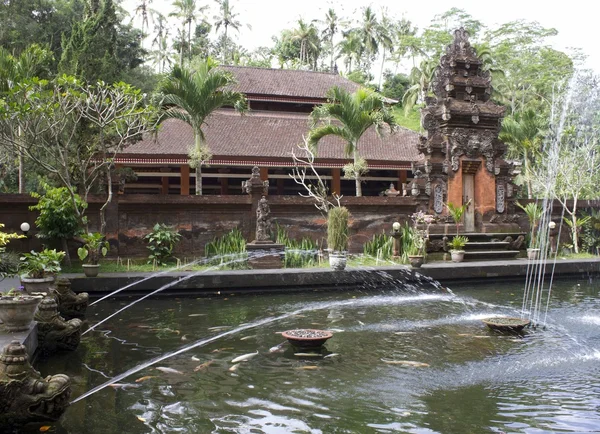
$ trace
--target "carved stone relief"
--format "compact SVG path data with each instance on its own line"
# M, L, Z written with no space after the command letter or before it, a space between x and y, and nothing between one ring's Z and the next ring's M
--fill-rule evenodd
M504 184L500 183L496 185L496 209L498 213L504 213L505 209L505 189Z

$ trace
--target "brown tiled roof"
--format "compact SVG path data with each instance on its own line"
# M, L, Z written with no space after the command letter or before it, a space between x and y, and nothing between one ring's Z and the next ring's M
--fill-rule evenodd
M299 98L313 98L326 99L326 92L335 85L351 92L355 91L361 86L337 74L308 71L251 67L233 66L220 66L225 70L229 71L235 76L238 83L233 89L246 94L282 96L287 96Z
M265 159L283 159L291 161L291 151L297 150L296 146L309 131L308 115L299 113L291 113L260 111L254 111L242 116L232 110L223 109L214 113L208 120L204 130L205 136L214 158L238 157L249 160L260 158ZM123 155L158 159L166 156L175 157L179 156L185 158L194 142L192 129L187 123L170 118L163 123L156 137L149 136L125 149ZM364 134L359 143L360 155L369 160L385 161L390 163L415 161L419 159L417 148L420 134L401 127L394 135L387 134L380 138L372 128ZM344 142L339 138L330 136L323 139L319 145L318 159L346 160L344 152Z

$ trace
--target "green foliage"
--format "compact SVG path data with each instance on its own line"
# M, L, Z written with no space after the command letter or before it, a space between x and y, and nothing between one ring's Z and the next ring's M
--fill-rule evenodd
M238 228L235 228L221 237L217 237L205 245L205 254L207 258L213 258L208 263L212 265L221 266L225 266L231 269L237 269L246 268L247 264L246 246L247 242Z
M596 254L600 253L600 210L592 209L587 213L583 214L590 217L590 218L587 224L583 227L581 237L582 248L587 251Z
M569 233L571 237L571 243L569 246L575 250L575 253L579 253L579 246L580 240L578 236L591 220L591 215L586 215L576 219L574 224L572 217L564 216L563 221L570 229Z
M468 207L470 203L470 198L467 203L460 206L454 204L450 202L447 203L446 206L450 215L453 219L456 225L456 233L458 237L459 231L459 225L462 217Z
M90 265L97 265L101 256L104 257L108 253L109 247L108 241L104 240L103 234L97 232L95 233L91 233L83 234L81 237L85 244L82 247L78 248L77 253L80 260L83 261L87 258Z
M169 259L171 258L173 249L178 241L180 240L181 236L174 228L165 224L161 224L157 223L153 228L152 232L143 238L149 243L147 247L150 251L149 259L148 263L155 263L158 265L166 265Z
M290 239L286 230L278 224L276 222L276 243L282 244L286 247L284 259L284 268L298 268L315 266L318 262L318 244L310 238L304 237L299 240Z
M0 279L7 277L12 277L17 275L19 271L20 262L19 255L13 252L7 252L0 250Z
M60 264L65 255L65 252L54 250L45 249L39 253L32 250L32 252L23 254L20 259L21 263L20 267L20 271L29 278L43 278L60 272L61 268Z
M401 101L404 94L409 86L410 81L409 77L405 74L393 74L389 72L384 74L385 80L382 87L381 92L385 97Z
M399 126L406 128L413 131L422 132L421 120L420 111L415 107L407 111L406 111L399 105L395 105L393 111L396 122Z
M393 253L393 238L389 235L384 232L380 234L374 234L371 240L366 242L363 247L363 252L365 256L370 256L384 260L392 259Z
M535 202L531 202L524 206L517 202L516 204L525 212L528 218L529 223L530 227L530 247L535 247L536 239L536 229L541 218L543 214L543 209L541 205Z
M349 235L348 225L350 213L346 207L334 207L328 211L327 230L327 241L329 249L334 252L343 252L347 251Z
M465 245L469 241L468 237L464 236L455 236L448 244L452 250L464 250Z
M77 193L72 196L69 190L65 187L52 187L47 184L41 183L45 194L39 194L32 191L31 196L38 199L38 204L28 207L33 211L37 211L39 214L35 221L35 223L39 231L39 238L62 240L72 238L81 232L82 225L86 223L85 216L82 222L79 216L87 209L87 205Z
M15 233L8 233L1 231L0 232L0 253L5 251L6 245L11 241L9 240L15 239L24 238L24 235L22 235ZM6 226L2 223L0 223L0 229Z

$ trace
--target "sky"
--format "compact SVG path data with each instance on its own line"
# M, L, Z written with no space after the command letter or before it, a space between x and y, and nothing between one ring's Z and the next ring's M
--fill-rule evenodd
M251 29L244 27L239 32L238 43L250 50L260 46L272 46L272 36L278 35L282 29L294 27L300 17L308 20L321 19L329 8L333 8L340 16L359 19L361 8L370 4L379 14L382 7L387 8L390 16L399 18L403 16L421 29L429 25L434 16L445 12L454 7L462 9L489 27L516 20L537 21L544 27L554 27L560 34L547 40L554 48L565 51L570 47L581 48L588 57L586 66L600 73L600 51L597 46L600 9L600 4L592 0L571 0L567 2L528 0L505 0L496 2L467 0L455 2L436 0L417 1L385 0L364 1L352 0L230 0L233 11L239 14L238 18L242 23L251 25ZM154 0L150 6L167 14L171 9L171 0ZM209 4L212 10L207 13L210 22L217 9L217 3L212 0L199 0L198 5ZM125 0L122 6L132 13L139 0ZM231 32L232 37L237 37L236 32Z

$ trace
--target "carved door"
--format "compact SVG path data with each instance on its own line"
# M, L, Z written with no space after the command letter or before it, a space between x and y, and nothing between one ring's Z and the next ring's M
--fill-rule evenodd
M467 174L463 173L463 204L470 202L464 213L464 228L465 232L475 232L475 225L474 210L475 206L474 201L474 174Z

